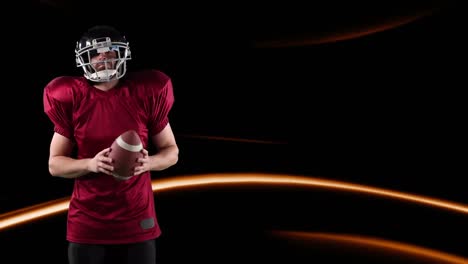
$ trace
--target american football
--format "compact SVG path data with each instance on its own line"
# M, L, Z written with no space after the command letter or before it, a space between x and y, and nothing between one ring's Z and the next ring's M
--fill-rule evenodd
M113 160L114 172L113 170L114 177L120 180L125 180L129 178L134 175L134 169L138 164L137 159L143 157L143 153L141 151L143 148L143 146L140 138L136 131L132 130L128 130L122 134L113 142L109 156Z

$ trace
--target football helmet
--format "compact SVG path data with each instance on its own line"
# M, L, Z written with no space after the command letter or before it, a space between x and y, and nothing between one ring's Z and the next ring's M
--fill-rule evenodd
M106 82L122 78L126 72L126 61L131 59L131 54L129 44L124 36L122 36L114 27L104 26L96 26L88 30L77 43L75 51L77 67L81 67L84 71L84 75L88 80L96 82ZM98 62L92 62L92 58L97 56L102 53L106 53L108 52L114 52L114 54L100 58ZM104 65L106 67L97 67L98 64Z

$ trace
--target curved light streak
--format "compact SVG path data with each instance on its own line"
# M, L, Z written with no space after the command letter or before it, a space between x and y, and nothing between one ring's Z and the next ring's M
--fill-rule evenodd
M284 237L288 239L300 239L306 242L312 240L323 242L330 242L340 244L345 244L365 246L367 248L374 248L381 249L386 251L404 253L402 254L413 255L419 257L423 257L431 259L438 262L443 261L444 263L463 264L468 264L468 259L462 257L431 249L417 246L410 244L404 243L372 237L367 237L360 235L343 234L323 233L291 231L272 231L272 233L280 237Z
M315 187L343 191L348 191L372 195L401 200L452 211L459 213L468 214L468 205L407 193L345 182L305 176L298 176L275 174L249 173L221 173L217 174L207 174L183 176L177 176L172 178L153 180L152 183L153 192L184 188L193 188L201 186L222 185L249 184L294 186L307 187ZM3 214L0 215L0 231L17 225L60 213L64 212L68 209L69 201L69 196L61 199L44 203Z
M63 212L68 210L69 202L69 197L65 197L60 199L54 200L24 208L6 213L0 215L0 231L4 231L2 230L13 227L27 222L39 220L39 219L52 216Z
M399 27L411 23L424 17L433 14L435 10L426 10L418 14L409 16L403 17L398 20L383 23L379 25L367 25L363 26L343 32L334 32L332 31L324 32L320 35L315 34L314 36L308 37L304 36L296 39L292 38L272 40L257 41L255 45L258 48L278 48L285 47L304 46L321 44L330 43L353 39L381 32Z
M304 187L317 187L370 194L391 198L398 199L440 208L462 213L468 214L468 205L457 203L429 197L374 187L333 180L303 176L298 176L275 174L249 173L222 173L218 174L211 174L188 176L181 176L174 178L164 179L153 181L153 190L158 191L162 191L176 188L215 185L240 184L269 184L288 185L292 186L297 185Z

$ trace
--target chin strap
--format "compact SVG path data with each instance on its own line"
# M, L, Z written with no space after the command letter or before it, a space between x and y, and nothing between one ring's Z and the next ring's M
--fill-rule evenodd
M117 70L101 70L103 71L99 71L92 74L90 74L89 78L90 80L99 82L100 81L109 81L115 79L117 72Z

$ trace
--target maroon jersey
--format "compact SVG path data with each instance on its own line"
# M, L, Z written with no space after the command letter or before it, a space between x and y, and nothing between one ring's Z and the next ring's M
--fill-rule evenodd
M168 123L168 114L174 102L173 89L171 79L160 71L155 70L128 74L116 87L106 92L93 87L84 77L57 77L44 88L44 110L54 125L54 131L72 140L77 146L77 159L92 158L100 151L111 146L116 137L128 130L137 131L146 149L150 138L160 132ZM156 216L150 173L146 173L133 177L126 181L119 181L104 173L92 173L76 178L68 212L67 229L67 240L78 243L88 243L111 244L137 242L158 237L161 232Z

